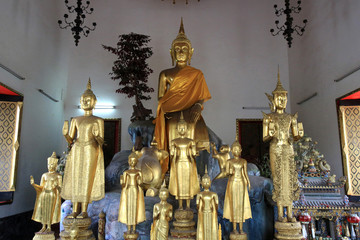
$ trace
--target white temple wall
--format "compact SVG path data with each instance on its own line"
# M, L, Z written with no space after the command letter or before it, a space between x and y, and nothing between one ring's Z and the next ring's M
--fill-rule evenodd
M21 81L0 67L0 82L24 94L24 100L20 142L19 158L17 167L16 190L14 196L14 200L12 204L0 206L0 218L12 215L33 209L36 195L34 188L30 184L30 175L34 175L35 181L39 185L41 174L47 171L47 159L55 150L59 155L63 150L61 146L62 142L61 132L63 116L63 102L61 98L61 91L66 90L67 64L66 57L67 51L62 42L62 32L58 31L57 22L52 18L58 14L58 3L54 1L22 0L1 0L0 5L0 63L6 66L27 79ZM37 89L42 89L60 102L55 103L38 92Z
M299 118L304 124L305 133L313 138L313 140L318 142L318 148L325 156L332 168L332 172L338 176L343 176L343 171L340 146L340 140L338 126L335 99L340 97L360 87L360 71L357 72L336 83L334 81L360 66L360 53L359 42L360 44L359 17L360 2L356 0L339 1L318 0L316 1L304 1L303 10L304 14L301 20L306 18L310 21L304 35L300 40L295 40L293 47L289 51L289 72L291 85L291 106L293 111L299 111ZM318 95L310 100L300 105L296 103L315 93L316 91Z

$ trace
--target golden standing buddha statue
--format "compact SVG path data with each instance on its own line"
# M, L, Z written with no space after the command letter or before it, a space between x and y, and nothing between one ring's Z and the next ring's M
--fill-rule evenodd
M60 195L62 182L62 176L58 173L56 171L58 160L54 151L52 156L48 158L48 168L49 172L42 174L40 185L35 184L33 176L30 176L30 184L35 188L36 192L36 200L32 217L34 221L42 223L42 227L39 233L52 233L51 230L51 224L54 224L60 222L61 216L60 217L61 209L61 199Z
M81 107L84 111L84 116L75 117L71 120L70 129L68 121L64 121L63 134L69 145L72 145L66 164L64 174L63 190L61 194L62 198L69 200L73 203L73 213L67 218L87 218L87 207L90 202L99 200L105 197L104 174L104 163L102 147L104 140L104 119L91 115L96 103L96 97L91 89L91 83L89 79L86 91L82 94L80 101ZM81 214L79 214L79 205L81 202Z
M273 200L277 203L278 211L278 221L285 222L296 222L296 220L293 216L292 208L293 202L299 198L299 190L297 180L297 176L296 165L294 159L294 155L292 139L290 136L290 129L295 141L301 138L304 134L302 123L297 122L298 114L292 115L285 112L287 101L287 92L283 87L280 81L280 77L278 72L278 79L276 88L273 92L273 97L267 94L268 97L271 102L272 113L268 114L263 113L263 140L266 141L271 140L270 145L270 166L272 174L274 188L273 191ZM284 216L284 207L287 207L287 220Z
M165 180L159 192L160 201L161 199L160 203L155 204L153 210L153 223L151 229L151 234L150 239L153 240L166 240L168 239L169 227L169 222L172 218L173 213L173 209L172 205L167 202L167 198L169 197L169 192L165 185Z
M171 161L170 173L169 188L170 193L175 196L178 201L179 199L179 209L182 209L183 205L183 200L186 200L186 206L189 210L190 206L190 201L200 190L199 184L196 164L195 159L196 153L197 155L195 141L191 139L186 137L187 129L187 124L183 117L182 113L180 119L177 125L177 129L180 137L176 138L171 141L170 151Z
M136 153L132 152L128 158L129 167L120 178L120 183L122 187L120 202L118 221L127 225L128 231L124 235L125 239L130 239L130 238L138 235L136 232L136 224L137 224L146 220L145 211L144 193L140 186L142 183L142 175L141 171L135 168L138 161L138 157Z
M179 34L173 42L170 50L173 66L175 61L175 67L164 70L160 73L159 80L157 116L155 120L155 129L154 133L160 149L166 150L172 140L178 138L177 127L177 123L180 118L180 112L183 111L184 117L188 124L188 131L186 137L194 139L198 151L207 149L209 152L209 140L207 128L201 116L201 112L203 108L203 103L211 98L203 73L199 70L189 66L193 52L193 49L190 41L185 34L183 24L181 19ZM168 169L168 159L162 163L162 169L164 175Z
M202 178L202 184L204 191L199 193L196 198L196 203L198 210L197 234L196 240L221 240L221 235L219 239L219 237L217 212L218 208L218 195L215 193L210 191L211 184L211 180L209 174L208 176L207 167L205 167L205 174Z
M231 234L230 239L238 239L236 235L241 235L244 237L240 239L246 239L246 233L243 232L243 224L245 220L252 217L250 202L249 197L248 190L250 190L250 183L247 172L247 162L244 158L240 158L242 149L237 137L235 141L232 145L231 148L234 158L230 159L227 163L226 168L229 178L226 190L224 204L224 210L223 217L229 219L233 224L233 231ZM239 224L239 232L237 229L237 224Z

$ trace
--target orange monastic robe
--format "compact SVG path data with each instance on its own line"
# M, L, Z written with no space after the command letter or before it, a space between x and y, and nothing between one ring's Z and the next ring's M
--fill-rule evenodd
M211 96L206 83L203 73L199 70L190 66L186 66L178 72L171 84L169 89L159 101L157 111L157 116L155 120L155 131L154 133L159 149L167 150L168 139L167 138L165 118L165 113L176 112L184 110L189 108L197 102L201 100L205 101L209 100ZM167 171L168 167L168 158L167 161L164 161L162 167L163 173Z

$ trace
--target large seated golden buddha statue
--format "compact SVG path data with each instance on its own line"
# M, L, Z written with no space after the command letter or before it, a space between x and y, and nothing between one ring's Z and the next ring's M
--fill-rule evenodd
M209 140L207 128L201 114L203 107L203 103L211 98L203 73L199 70L189 66L193 52L193 49L190 41L185 34L182 19L179 33L173 42L170 51L172 62L175 67L163 70L160 74L159 78L158 95L159 103L158 101L157 115L155 122L155 131L154 133L159 149L163 149L168 150L169 143L174 139L179 137L176 126L180 118L180 112L183 111L184 118L188 124L188 132L186 138L194 139L196 143L197 151L205 150L209 150ZM168 169L168 159L162 163L162 169L163 175Z

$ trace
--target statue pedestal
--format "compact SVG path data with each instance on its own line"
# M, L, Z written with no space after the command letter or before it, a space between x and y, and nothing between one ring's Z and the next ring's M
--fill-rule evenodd
M34 237L33 240L55 240L55 236L53 231L49 232L36 232Z
M275 228L277 231L277 233L275 233L275 239L280 240L301 240L303 236L302 237L301 230L301 226L300 222L282 222L276 221L275 224Z
M180 240L178 239L185 240L192 240L196 239L196 234L195 223L193 220L193 211L190 209L177 209L175 212L174 216L176 220L176 221L173 222L173 226L174 228L170 230L170 235L172 235L168 238L171 240Z
M65 218L63 221L63 225L65 230L60 233L60 236L61 240L70 240L74 239L79 240L95 240L95 236L94 238L92 231L89 228L91 224L91 218Z
M245 233L237 233L237 234L232 232L231 234L230 232L230 240L247 240L247 234Z
M138 239L139 234L138 232L132 233L124 232L124 236L123 234L125 240L134 240Z

